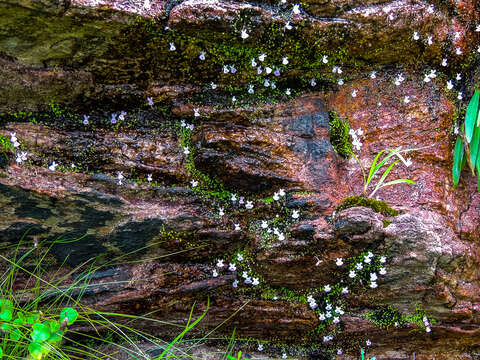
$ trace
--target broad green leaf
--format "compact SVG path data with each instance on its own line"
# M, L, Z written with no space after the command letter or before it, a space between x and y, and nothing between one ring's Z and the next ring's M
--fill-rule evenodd
M12 320L12 315L13 317L12 311L8 309L6 309L1 312L0 313L0 320L4 321L8 321L7 322Z
M41 323L37 323L33 325L33 331L31 335L33 341L36 342L42 342L47 340L50 336L51 335L50 328L48 325Z
M474 132L471 143L470 144L470 155L473 169L475 169L477 159L480 145L480 127L475 127Z
M9 334L10 339L11 339L15 341L19 341L22 336L22 334L20 330L18 329L13 329Z
M70 325L74 323L78 317L78 312L74 309L70 307L63 309L60 314L60 322L63 323L64 319L67 318L67 325Z
M48 340L48 342L54 344L59 345L62 339L63 335L63 331L58 331L56 332L51 334L51 335Z
M12 320L13 314L13 303L11 300L5 299L0 299L0 320L7 321L7 322Z
M31 357L35 360L41 360L44 356L48 354L49 350L48 346L45 344L40 343L36 342L31 342L28 347L29 352Z
M476 90L467 108L465 120L465 132L468 143L470 143L472 138L474 129L476 125L478 113L479 97L480 91Z
M463 143L460 136L457 136L456 144L455 145L453 163L452 171L453 179L453 188L456 188L458 185L462 168L462 163L464 159L464 148Z
M1 347L0 350L0 360L3 356L3 351Z
M52 334L60 330L60 327L61 325L59 321L51 320L49 321L47 321L47 323L50 329L50 331Z

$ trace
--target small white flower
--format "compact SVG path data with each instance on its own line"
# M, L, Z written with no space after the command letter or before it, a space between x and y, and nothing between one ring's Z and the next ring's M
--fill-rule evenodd
M370 287L373 289L378 287L376 286L378 286L376 282L371 282Z
M316 82L315 79L311 79L310 81L310 85L313 87L316 86Z
M449 90L453 89L454 85L453 86L453 81L451 80L450 79L447 83L447 89Z
M300 5L298 4L294 4L292 11L295 14L299 14L300 12Z
M282 59L282 63L283 65L287 65L289 62L289 61L288 57L283 57Z
M264 229L266 229L268 226L267 221L263 220L261 224L261 228Z
M287 88L285 93L286 93L287 96L290 96L291 94L290 88Z
M236 281L233 281L232 286L235 288L239 287L238 286L238 280L234 280Z
M428 326L427 325L425 329L427 333L430 333L431 332L431 328Z
M441 66L446 67L448 64L448 60L445 58L443 58L442 61Z
M359 270L363 269L363 265L360 263L359 262L356 266L356 269Z
M224 214L224 208L223 207L219 207L219 216L222 216L220 217L224 216L225 212Z
M372 79L375 79L376 77L376 71L372 71L370 75L371 80Z
M257 65L257 64L254 58L252 58L251 61L251 65L252 67L256 67Z
M285 235L283 233L279 233L278 236L278 240L280 241L284 241L285 239Z
M323 63L326 64L328 63L328 56L327 55L323 55L322 60Z
M325 314L321 313L319 315L319 320L322 321L326 320Z
M246 39L250 36L249 35L246 30L247 29L242 29L241 33L241 37L242 39Z
M338 324L340 322L340 318L338 317L334 317L333 319L333 323Z
M348 288L347 287L343 287L345 288L342 288L342 292L340 293L344 294L348 294L349 292Z
M211 89L216 89L217 85L215 83L212 82L210 83Z
M88 125L89 123L89 117L91 116L85 115L83 117L83 123L84 125Z
M456 55L462 55L463 53L460 47L457 47L456 50Z
M475 30L476 32L480 32L480 25L477 25Z
M366 345L369 346L371 346L371 342L368 338L366 341Z
M185 145L184 150L184 154L186 155L190 154L190 152L187 145L186 147Z
M480 46L478 46L477 49L477 53L480 53Z
M368 257L365 257L364 261L367 265L368 264L371 262L371 258L367 256Z
M332 306L329 302L328 304L328 299L327 302L326 310L331 310L332 308Z
M228 270L233 272L236 271L236 264L234 263L230 263L229 266Z
M238 231L242 230L241 229L240 225L238 224L234 224L235 229L233 230Z
M259 57L258 56L259 61L263 62L265 60L266 56L267 55L262 53Z
M456 76L456 80L459 81L462 79L461 73L457 73Z
M223 68L223 73L225 74L229 73L229 67L226 65L224 65Z
M259 285L259 279L257 278L253 278L252 281L252 285L255 286Z
M206 55L205 51L201 51L200 56L199 54L199 59L203 61L204 59L205 61L205 55Z
M338 306L335 308L335 312L341 315L344 315L344 311L339 307Z
M454 34L454 39L457 40L460 38L461 34L459 31L456 31Z
M412 37L414 41L415 39L416 41L420 39L419 33L416 31L415 30Z
M249 85L248 93L251 94L255 93L254 92L254 85Z
M377 280L377 276L376 273L371 273L370 275L370 279L371 281L375 281Z
M21 152L17 154L16 161L17 164L21 164L23 162L27 160L27 152Z
M285 353L282 354L282 359L287 359L287 354Z
M404 101L405 104L408 104L410 101L410 97L409 96L405 96L403 101Z
M261 352L262 350L263 352L264 346L263 348L263 344L259 344L257 348L257 350Z
M380 262L383 263L387 262L386 261L386 257L384 256L383 256L380 258Z
M342 349L337 349L337 355L342 355L343 353Z
M268 76L272 71L272 69L271 68L267 66L266 68L265 66L265 72Z
M285 29L290 30L292 29L292 24L291 26L290 22L287 22L285 26Z
M381 275L385 275L386 273L386 269L382 267L383 268L380 268L379 272Z
M235 103L237 101L236 96L232 96L232 103Z
M239 261L243 261L244 257L243 258L243 254L239 253L237 253L237 260Z
M194 180L191 180L191 185L192 187L196 187L198 185L198 181Z
M428 9L427 7L427 12L431 14L432 13L434 12L434 7L433 5L429 5Z
M122 181L124 178L122 170L121 172L120 170L117 174L118 185L122 185ZM55 167L58 165L54 163L56 162L53 162L51 166L48 168L51 170L55 170ZM51 168L52 166L53 168L53 169Z
M357 95L357 90L353 90L351 94L351 96L355 98Z
M337 258L336 261L336 265L338 266L342 266L343 264L343 259L341 258Z
M251 209L253 208L253 204L252 201L247 201L245 207L247 209Z
M333 317L332 316L331 312L329 311L326 312L326 317L329 318Z
M218 275L218 272L215 270L213 270L212 276L215 277L219 276Z
M264 83L264 87L269 87L270 85L270 84L269 80L265 80Z
M224 261L225 260L222 259L218 260L218 261L216 265L217 267L222 268L224 265Z
M436 78L437 74L436 76L436 70L431 70L429 74L428 75L431 79Z
M284 189L280 189L278 193L281 197L284 197L286 194Z
M299 216L299 211L297 210L293 210L292 217L293 219L297 219Z
M433 44L433 37L431 34L429 37L428 35L427 41L427 45L429 45L429 46Z
M430 77L426 74L424 78L424 82L428 83L429 82L431 81Z
M393 13L390 13L388 17L389 20L393 21L394 20L394 16Z
M48 168L50 169L48 170L54 171L57 169L55 168L59 165L54 161L53 161Z
M324 288L324 291L328 293L329 291L330 293L331 289L330 285L327 284Z
M349 273L349 277L352 278L354 278L356 275L355 271L351 270Z
M344 80L343 79L339 79L337 82L338 85L344 85Z
M170 42L169 46L170 44L170 51L175 51L176 49L176 48L173 42Z
M459 100L462 100L463 98L463 93L460 91L457 96L458 101Z

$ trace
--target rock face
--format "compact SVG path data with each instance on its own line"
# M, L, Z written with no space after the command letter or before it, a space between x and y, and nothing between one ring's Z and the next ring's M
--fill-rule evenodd
M268 1L122 1L118 0L24 1L0 2L0 134L7 140L14 132L28 160L16 165L13 150L0 150L9 156L0 173L0 238L3 245L20 244L21 249L29 249L37 240L41 249L49 248L51 272L62 262L72 269L95 259L100 267L82 301L96 309L139 314L153 313L157 319L182 325L194 301L204 310L209 297L211 306L196 332L204 334L225 321L217 333L228 336L235 328L238 336L283 345L301 345L314 359L342 348L346 358L355 358L368 339L377 358L407 358L414 352L419 359L474 358L480 334L480 200L475 178L465 170L458 188L452 189L451 174L453 132L462 104L457 98L459 89L466 100L472 92L476 61L478 6L475 1L304 1L297 15L291 5ZM401 212L390 217L361 206L335 211L345 197L364 192L361 165L367 170L378 151L397 146L414 149L405 156L412 164L395 166L387 179L411 178L417 185L398 184L378 190L374 195ZM341 158L333 147L332 109L358 132L358 160ZM321 319L329 303L344 309L338 325ZM417 314L417 322L374 317L386 307L405 317ZM135 322L158 336L171 336L173 327ZM446 81L459 74L452 91L445 90ZM421 327L424 315L430 323L430 334ZM28 281L19 277L18 290ZM267 220L271 234L261 224ZM75 273L65 282L74 282ZM416 31L421 39L411 39ZM223 258L225 267L216 265Z

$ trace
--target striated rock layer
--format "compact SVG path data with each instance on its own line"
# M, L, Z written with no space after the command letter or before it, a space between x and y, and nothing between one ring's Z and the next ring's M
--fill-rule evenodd
M235 327L238 337L281 344L314 346L318 354L342 348L346 357L355 357L368 339L377 358L406 358L415 353L417 359L474 359L478 351L480 332L480 201L475 178L466 170L457 189L453 189L451 177L453 131L462 105L444 84L459 72L467 81L454 83L466 100L473 90L468 81L476 76L477 4L473 1L304 1L299 14L292 13L291 6L269 1L120 1L116 0L12 1L0 2L0 134L7 139L14 132L29 161L18 166L11 150L0 174L0 228L2 245L20 244L23 250L37 241L43 249L51 245L51 269L62 263L74 268L95 258L104 267L94 274L82 301L97 309L141 315L149 313L157 319L183 325L194 300L199 314L210 300L208 315L195 330L203 335L225 321L216 333L229 336ZM334 211L345 197L363 193L362 171L355 158L343 159L332 146L332 109L360 133L361 148L354 150L366 170L378 151L391 147L417 148L406 155L411 166L396 165L387 179L411 178L417 185L400 184L378 190L375 196L401 212L391 217L360 206ZM372 289L367 280L352 286L339 302L345 311L339 324L324 327L305 297L323 298L325 286L350 282L348 264L369 251L386 256L386 273ZM383 329L364 316L387 305L406 316L416 313L418 307L433 320L430 333L411 322ZM241 264L234 272L216 267L217 260L234 261L239 251L259 285L244 285ZM251 57L267 54L264 66L279 67L279 76L252 74ZM159 336L170 336L179 329L138 320L136 324ZM261 221L274 219L286 239L271 238L261 230ZM229 200L232 192L252 202L253 210ZM110 123L111 112L125 111L124 120ZM278 202L268 197L282 188L287 192ZM265 79L276 82L277 89L263 90ZM19 276L16 287L21 290L29 281ZM433 68L439 72L427 82L423 79ZM342 66L343 75L332 73L332 65ZM324 344L325 334L335 333L333 341ZM191 135L180 122L195 125ZM414 30L422 35L421 41L411 40ZM255 95L246 95L249 84L254 84ZM431 33L435 40L431 46L424 42ZM394 84L400 73L404 78L400 86ZM46 168L54 161L60 165L55 170ZM293 210L300 211L298 220L292 220ZM284 56L289 57L289 65L281 66ZM336 264L338 258L345 259L345 267ZM440 68L443 58L448 58L448 66ZM84 113L90 116L88 124L82 122ZM286 87L296 96L285 96ZM241 40L242 29L250 36ZM66 282L76 281L74 272ZM206 60L197 58L205 50ZM146 105L149 96L155 105Z

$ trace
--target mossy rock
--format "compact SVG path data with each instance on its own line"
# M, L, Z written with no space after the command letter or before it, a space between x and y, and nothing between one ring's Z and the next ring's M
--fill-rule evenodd
M330 137L330 141L334 149L342 158L347 159L349 158L352 151L352 147L351 140L349 134L350 129L349 124L347 120L342 120L336 111L331 110L328 113L329 115Z
M336 210L337 212L353 207L361 206L369 208L376 212L381 214L385 216L396 216L400 214L400 211L394 209L389 206L386 202L368 198L361 196L351 196L346 198L337 206Z

